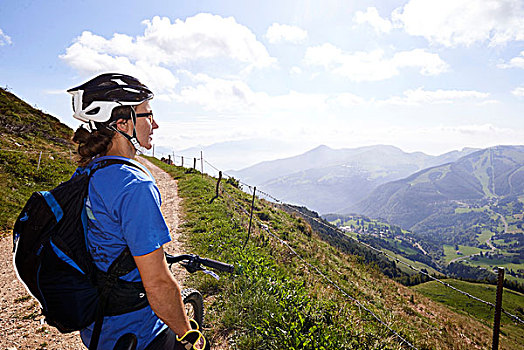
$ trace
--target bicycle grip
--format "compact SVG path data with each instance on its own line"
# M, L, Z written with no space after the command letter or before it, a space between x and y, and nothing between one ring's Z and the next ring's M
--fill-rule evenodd
M225 263L211 259L205 258L200 258L200 262L201 264L214 269L225 272L232 273L233 273L234 269L234 266L230 264Z

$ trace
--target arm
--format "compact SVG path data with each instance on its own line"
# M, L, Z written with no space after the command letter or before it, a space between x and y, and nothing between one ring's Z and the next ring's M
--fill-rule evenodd
M191 329L185 310L181 296L180 288L170 271L164 257L164 252L162 248L159 248L150 253L140 256L133 256L142 279L150 306L157 316L169 326L178 336L182 336Z

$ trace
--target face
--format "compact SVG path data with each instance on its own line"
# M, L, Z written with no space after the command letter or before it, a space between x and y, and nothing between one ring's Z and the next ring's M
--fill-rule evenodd
M138 117L136 123L136 130L137 138L141 146L149 150L152 148L152 140L153 130L158 128L158 125L154 119L152 115L152 110L149 104L149 101L146 101L135 107L136 114L150 113L151 115L144 117Z

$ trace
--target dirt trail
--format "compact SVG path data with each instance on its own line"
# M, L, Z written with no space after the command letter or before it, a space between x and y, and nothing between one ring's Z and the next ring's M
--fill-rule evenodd
M0 322L2 335L0 337L0 350L41 349L53 349L62 350L85 349L81 342L78 332L67 334L61 334L54 328L42 323L44 318L40 314L39 305L36 300L29 296L22 284L17 278L13 269L12 256L12 242L10 234L0 239ZM162 211L172 235L172 242L167 245L166 250L172 254L181 253L182 249L177 230L181 221L179 214L180 200L177 195L177 183L166 173L143 158L137 158L138 161L146 165L155 178L162 197ZM179 283L183 286L186 272L179 268L174 268L173 271Z

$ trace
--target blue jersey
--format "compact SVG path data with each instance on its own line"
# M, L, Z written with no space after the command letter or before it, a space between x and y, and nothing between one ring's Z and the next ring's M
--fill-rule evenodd
M87 224L87 245L97 267L106 272L111 264L128 245L133 256L140 256L150 253L159 248L170 240L169 230L160 210L161 200L159 191L151 174L139 163L127 158L112 156L106 156L95 159L93 163L106 159L122 159L136 164L145 171L125 164L114 164L97 170L90 180L88 197L86 202ZM162 331L167 327L154 313L149 305L142 309L121 315L116 316L104 317L103 325L98 349L112 349L119 338L126 333L132 333L136 335L138 340L138 349L143 349ZM84 344L88 347L94 324L80 331ZM137 268L122 278L129 281L140 281L140 275Z

